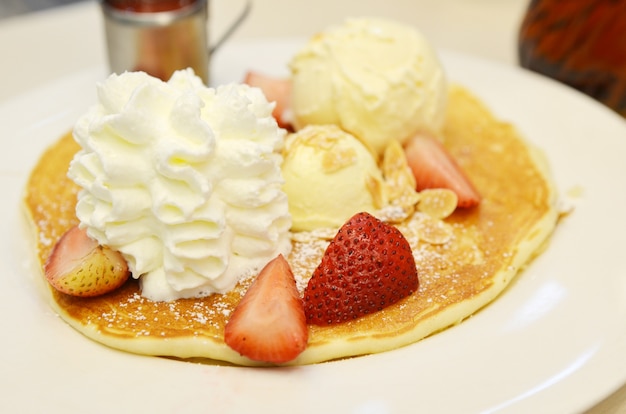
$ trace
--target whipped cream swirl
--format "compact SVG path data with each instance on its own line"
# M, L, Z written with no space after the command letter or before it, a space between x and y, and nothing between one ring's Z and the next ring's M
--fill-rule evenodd
M80 118L74 129L74 137L82 148L71 162L68 176L82 188L76 208L77 216L92 238L123 253L135 278L140 278L142 296L159 301L202 296L231 290L241 278L256 272L279 253L287 255L291 248L289 233L291 222L280 169L282 159L278 151L283 145L285 131L279 128L271 115L273 104L269 104L259 89L233 84L209 88L190 69L176 72L167 83L141 72L112 75L98 86L98 103Z

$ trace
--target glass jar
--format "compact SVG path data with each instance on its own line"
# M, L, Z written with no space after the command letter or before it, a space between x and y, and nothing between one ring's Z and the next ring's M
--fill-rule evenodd
M548 76L572 87L594 98L626 118L626 0L531 0L520 27L518 42L518 50L519 64L523 67Z

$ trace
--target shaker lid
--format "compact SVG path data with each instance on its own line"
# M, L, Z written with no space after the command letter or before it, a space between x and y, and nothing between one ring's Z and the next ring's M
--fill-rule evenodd
M122 11L142 13L148 13L170 11L175 11L190 6L199 1L200 0L104 0L104 3L111 7Z

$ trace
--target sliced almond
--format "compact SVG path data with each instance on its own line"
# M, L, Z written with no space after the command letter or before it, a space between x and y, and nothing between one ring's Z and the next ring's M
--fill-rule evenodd
M420 198L419 203L417 206L417 210L424 213L433 218L438 219L444 219L453 213L457 207L458 201L458 197L453 191L446 189L428 189L420 192Z
M412 223L416 228L420 240L436 245L440 244L444 244L452 238L453 234L453 230L451 226L444 222L438 219L436 219L425 214L415 214Z
M411 215L415 210L415 205L419 202L420 196L416 189L415 180L407 162L404 151L400 143L396 140L392 140L385 149L383 156L381 168L388 191L387 192L392 206L400 208L403 212L403 219Z

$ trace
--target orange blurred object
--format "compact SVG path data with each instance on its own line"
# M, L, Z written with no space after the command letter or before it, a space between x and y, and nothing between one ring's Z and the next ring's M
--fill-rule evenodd
M594 98L626 117L626 0L531 0L527 11L520 28L518 43L519 62L521 66L550 77L573 87Z

